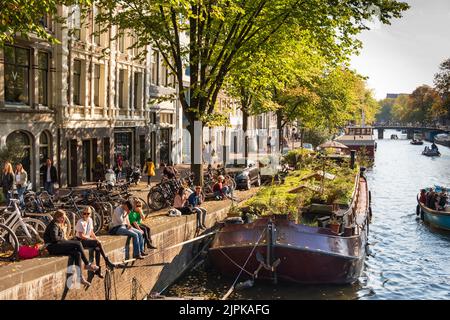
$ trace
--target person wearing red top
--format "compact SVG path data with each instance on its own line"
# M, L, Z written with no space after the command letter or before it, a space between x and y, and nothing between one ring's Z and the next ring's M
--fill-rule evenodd
M425 189L421 189L419 200L421 203L425 205L426 203L426 191Z
M224 178L222 175L220 175L216 184L214 184L213 189L214 195L217 200L223 200L226 196L227 198L229 197L228 195L229 191L228 186L224 186L223 183L225 179Z

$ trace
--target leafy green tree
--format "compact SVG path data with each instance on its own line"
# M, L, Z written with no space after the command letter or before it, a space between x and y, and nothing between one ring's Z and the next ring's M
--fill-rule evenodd
M393 120L393 116L392 111L393 113L393 107L395 100L396 99L391 98L387 98L380 101L379 102L380 106L381 106L379 111L376 115L376 121L379 122L387 122Z
M438 92L442 99L442 108L439 113L446 111L446 118L450 121L450 58L444 61L440 64L439 71L436 75L435 73L434 82L435 88Z
M222 90L226 75L233 69L240 69L239 61L252 56L266 43L279 33L294 27L310 32L313 38L320 39L336 44L329 49L334 50L340 45L350 50L361 44L353 38L362 30L367 29L366 21L374 16L378 17L383 23L389 23L390 19L401 16L401 12L410 7L405 3L397 1L373 0L340 1L336 0L206 0L155 0L151 1L133 0L124 1L108 0L98 0L97 5L102 9L96 18L99 23L118 25L121 30L133 30L139 38L136 45L142 47L151 43L160 52L169 68L177 78L179 97L189 124L187 128L191 134L191 159L201 159L201 148L195 148L195 139L202 139L202 135L194 137L194 121L208 122L214 114L218 94ZM184 95L183 72L188 65L190 72L189 99ZM202 165L192 162L191 167L196 176L196 183L202 183Z
M49 17L58 22L62 22L65 20L57 15L58 5L69 5L78 4L84 7L91 4L91 0L40 0L36 1L24 0L0 0L0 45L6 42L14 43L16 35L26 39L32 34L44 40L54 43L60 42L44 27L44 18Z
M8 161L13 165L16 163L21 162L22 160L25 156L25 152L23 143L19 140L14 140L16 141L8 141L6 145L1 148L0 149L0 164L4 164L7 160Z

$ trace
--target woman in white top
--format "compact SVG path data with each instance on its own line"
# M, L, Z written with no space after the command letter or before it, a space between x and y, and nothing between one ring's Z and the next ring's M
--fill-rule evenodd
M95 262L99 269L94 273L101 278L105 278L104 277L101 272L100 263L100 255L104 258L106 265L111 269L115 267L115 266L109 259L105 253L101 243L97 238L94 232L93 225L93 221L91 217L92 211L91 207L87 206L84 210L82 219L78 219L75 229L77 241L78 240L81 242L84 248L89 249L94 249L95 253Z
M21 207L25 206L24 202L24 198L23 195L26 189L27 179L27 173L23 168L22 164L17 162L16 166L16 170L14 174L14 180L16 188L19 198Z

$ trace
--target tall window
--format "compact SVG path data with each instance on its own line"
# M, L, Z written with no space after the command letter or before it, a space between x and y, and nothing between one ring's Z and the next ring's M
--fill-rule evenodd
M158 85L159 85L159 52L157 51L153 51L152 55L151 64L152 71L151 84Z
M73 67L73 103L77 105L81 105L81 61L79 60L74 60Z
M98 64L94 64L94 104L95 106L99 106L99 96L100 78L100 65Z
M49 153L50 148L49 137L47 132L42 132L39 139L40 143L39 154L39 158L41 162L44 162L48 157L49 159L50 151Z
M124 108L124 70L122 69L123 70L119 70L119 86L118 88L119 98L118 105L119 103L119 108Z
M5 69L4 73L5 95L5 101L11 103L24 104L29 105L29 80L30 74L29 51L30 50L17 47L9 46L4 46Z
M168 86L168 69L164 61L161 65L161 71L162 81L161 85L164 86Z
M38 66L37 70L38 76L38 103L42 105L48 105L48 60L49 56L48 53L43 52L39 52L38 55Z
M135 72L134 77L134 108L137 109L140 107L140 99L142 95L142 84L141 86L142 78L142 73L138 72Z
M119 51L122 53L124 53L125 47L125 36L124 34L120 34L118 38Z

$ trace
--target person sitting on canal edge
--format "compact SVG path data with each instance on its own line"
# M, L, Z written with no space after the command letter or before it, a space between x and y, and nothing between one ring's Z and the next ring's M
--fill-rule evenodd
M230 191L228 186L224 185L225 178L221 175L219 175L216 182L213 187L214 196L216 200L222 200L225 198L230 198L229 193Z
M184 187L180 187L177 193L174 198L174 203L173 205L174 209L178 210L182 215L188 215L193 213L193 211L189 205L188 201L188 196L185 188Z
M81 260L84 262L86 271L97 272L99 266L92 265L88 260L84 253L84 249L80 241L76 240L66 240L63 229L66 219L66 213L62 210L57 210L53 216L53 220L47 226L44 233L44 240L46 248L50 255L62 255L71 257L77 267L81 268ZM80 271L79 277L80 282L84 285L89 286L91 283L84 279Z
M132 226L136 229L142 232L143 234L144 241L147 246L147 248L152 249L157 249L152 243L150 226L149 227L141 222L145 219L145 217L142 208L142 203L140 200L136 200L135 203L135 208L129 214L129 221Z
M112 227L109 232L112 235L125 235L132 238L133 242L133 258L138 259L144 259L144 257L148 255L144 251L144 243L143 232L132 227L129 221L128 214L132 210L132 206L131 202L127 200L123 202L121 206L119 206L114 210L112 218L111 227ZM125 247L125 256L127 260L129 257L129 248L128 237L127 243Z
M206 229L205 221L206 219L206 214L207 212L205 208L200 207L204 200L202 195L201 193L202 189L201 186L196 186L195 191L195 192L190 195L188 199L189 205L193 207L193 208L197 213L197 228L204 229Z
M105 252L101 242L99 241L94 232L93 221L91 217L92 211L91 207L87 206L89 207L85 207L82 213L82 218L78 220L75 227L76 237L86 249L93 249L95 253L95 262L99 269L94 273L101 278L105 278L104 277L101 271L100 262L100 256L103 257L108 268L112 269L116 266L110 261Z

